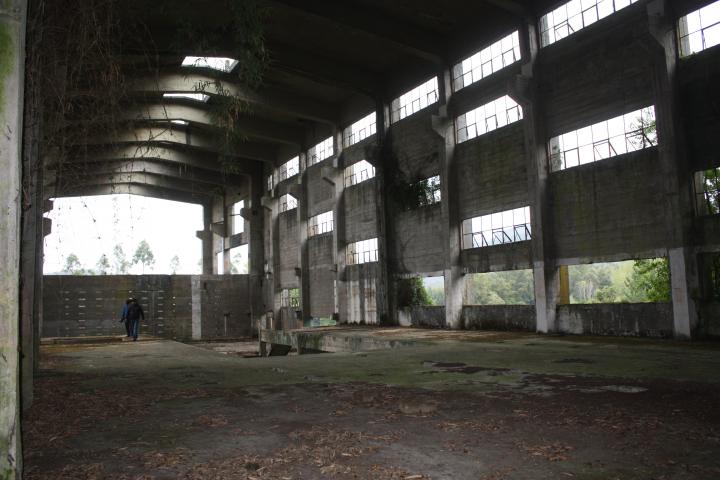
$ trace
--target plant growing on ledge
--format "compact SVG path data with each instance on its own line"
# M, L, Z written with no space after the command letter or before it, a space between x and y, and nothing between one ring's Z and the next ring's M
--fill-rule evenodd
M425 287L423 281L420 277L414 277L410 278L401 278L396 280L397 297L398 307L402 308L406 307L421 306L429 306L434 304L433 301Z

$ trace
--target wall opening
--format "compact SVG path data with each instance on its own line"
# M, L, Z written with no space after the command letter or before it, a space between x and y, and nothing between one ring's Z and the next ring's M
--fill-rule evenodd
M671 301L669 264L666 258L647 259L602 263L571 265L567 267L568 275L568 291L570 304L646 303L663 303Z
M230 274L249 274L249 245L245 244L231 249L229 250L230 260Z
M535 304L533 274L531 269L469 274L466 277L464 305L531 305Z
M695 185L696 211L699 216L720 214L720 167L699 171L695 173Z

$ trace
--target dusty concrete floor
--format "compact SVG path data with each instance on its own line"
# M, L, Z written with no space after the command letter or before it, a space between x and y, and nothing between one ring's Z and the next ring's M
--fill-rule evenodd
M489 335L481 342L442 340L435 344L356 354L328 354L250 359L165 340L105 345L43 346L42 368L37 380L37 399L23 424L28 479L246 479L376 478L380 479L720 479L720 350L709 346L685 346L672 343L650 343L574 338L570 341L530 335Z

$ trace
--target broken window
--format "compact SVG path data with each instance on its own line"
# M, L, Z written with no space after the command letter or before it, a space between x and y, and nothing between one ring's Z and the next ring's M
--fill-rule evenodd
M290 178L300 173L299 164L299 156L296 156L284 164L280 166L277 170L277 181L278 183Z
M332 232L334 228L333 211L329 211L312 217L308 220L308 237L310 237L328 232Z
M426 206L441 202L440 176L438 175L421 181L411 186L412 189L416 195L417 206Z
M185 67L207 68L227 73L231 72L239 63L239 61L234 59L221 57L206 57L186 56L181 65Z
M551 171L557 171L609 158L631 152L637 151L657 145L657 138L654 105L623 115L552 138L549 143Z
M519 32L516 31L511 34L499 40L475 54L454 66L453 71L453 83L455 92L490 75L520 60L521 54L519 40Z
M378 243L377 238L360 241L347 245L347 265L354 265L373 262L378 262Z
M284 212L292 210L297 208L297 199L290 194L286 194L280 197L280 212Z
M244 232L244 218L241 216L242 210L244 207L244 201L240 201L235 203L231 208L230 216L232 229L232 235L235 235Z
M300 308L300 290L297 288L290 289L281 289L281 307Z
M462 225L463 237L463 249L477 248L523 241L531 240L530 210L528 206L521 208L494 213L464 220Z
M695 174L696 207L698 215L713 215L720 214L720 167L710 169L697 172Z
M638 1L639 0L572 0L541 17L540 24L541 46L544 47L563 39L592 24Z
M320 142L308 151L308 166L313 165L327 158L331 157L334 153L333 137L332 136Z
M456 120L456 130L457 142L461 143L523 119L523 112L521 106L516 103L513 99L506 95L487 104L483 105L460 116Z
M438 83L437 76L433 78L393 100L392 105L391 119L393 123L398 121L419 111L438 101Z
M516 270L470 274L466 275L464 305L533 305L535 301L533 271L529 269Z
M678 33L680 46L680 56L685 57L720 44L720 1L716 1L679 19Z
M345 186L348 187L352 186L375 177L375 167L365 160L361 161L349 166L345 170Z
M346 148L376 133L376 112L373 112L354 123L345 129L343 135L343 143Z
M230 274L249 274L249 246L246 244L231 249L229 250L230 262Z
M186 99L205 103L210 99L209 95L202 93L164 93L163 96L164 98L177 99Z

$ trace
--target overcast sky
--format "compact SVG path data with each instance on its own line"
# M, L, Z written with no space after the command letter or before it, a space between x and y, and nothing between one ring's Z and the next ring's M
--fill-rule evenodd
M103 252L113 266L113 250L115 245L121 245L128 260L132 258L139 242L144 239L148 242L155 258L154 270L146 273L170 274L170 263L173 256L177 254L181 261L177 274L189 274L200 273L201 241L196 238L195 232L203 229L202 206L132 195L107 195L90 197L78 197L55 199L54 208L47 216L53 220L52 233L45 240L44 273L56 273L62 270L67 256L72 253L78 256L84 268L94 269ZM141 274L140 265L131 268L130 273Z

